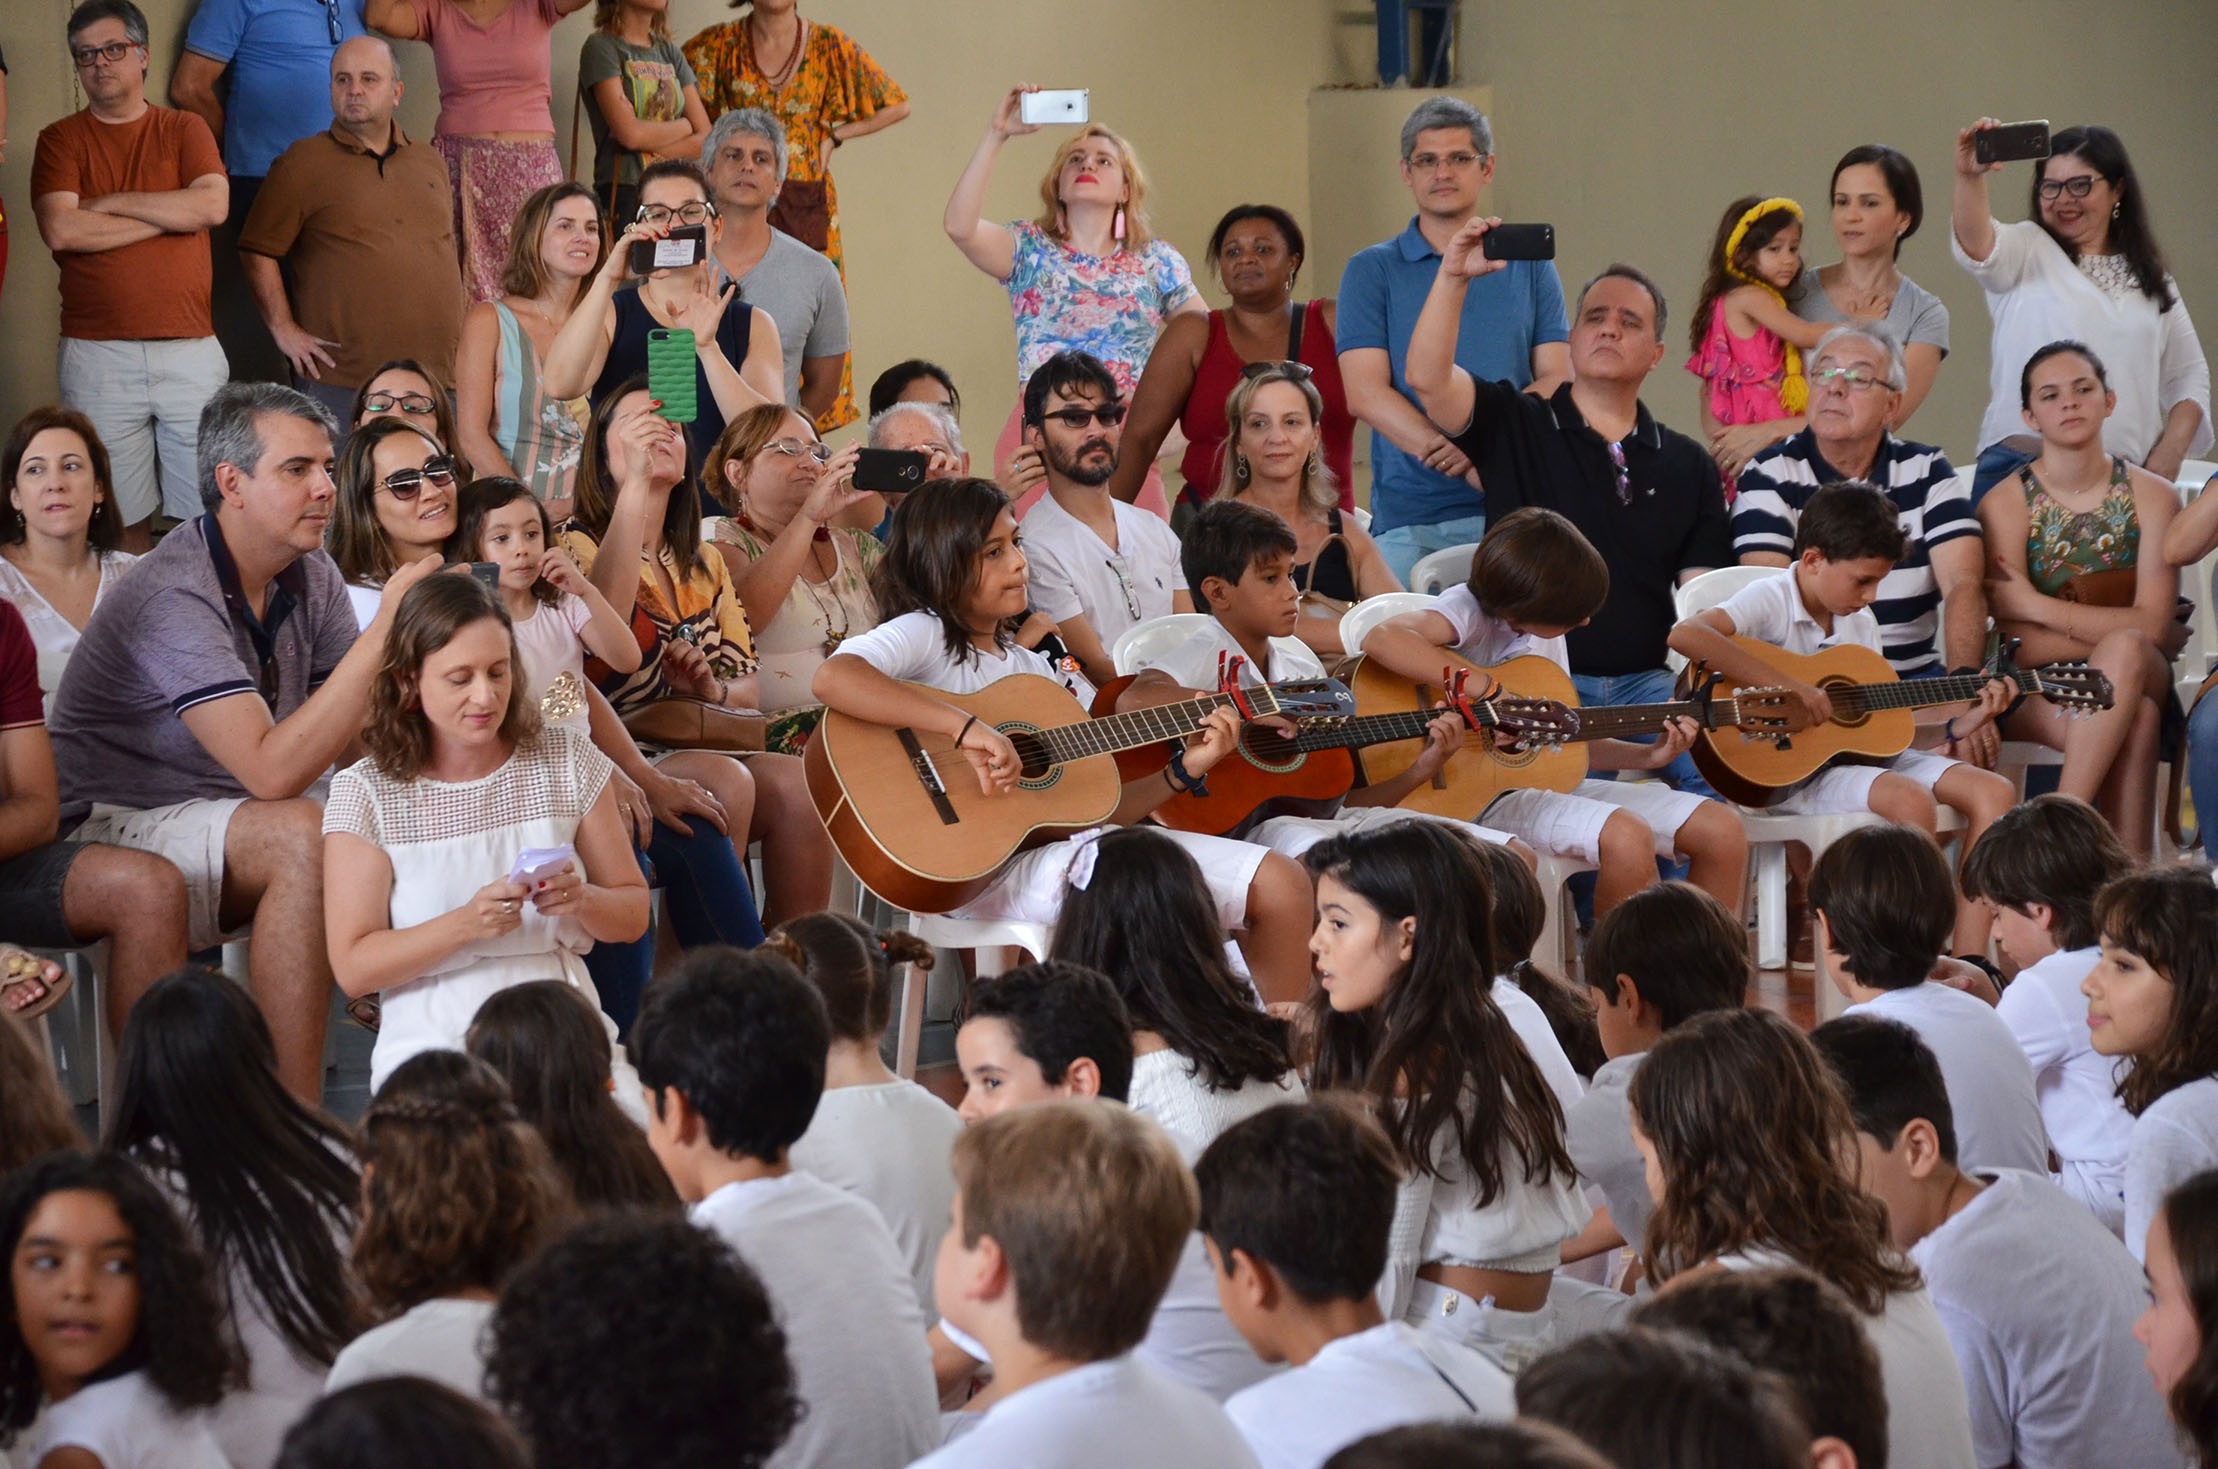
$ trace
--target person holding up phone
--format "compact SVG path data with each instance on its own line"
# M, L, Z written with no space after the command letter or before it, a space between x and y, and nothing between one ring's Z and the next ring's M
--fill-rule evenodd
M1025 97L1042 90L1026 83L1005 93L948 201L942 222L949 238L973 265L1007 287L1015 319L1019 392L1037 368L1064 351L1083 351L1106 366L1121 398L1130 398L1166 323L1180 314L1206 314L1185 259L1167 243L1154 237L1146 208L1147 180L1131 144L1101 124L1091 123L1062 142L1040 186L1047 206L1036 219L997 224L982 217L997 157L1008 140L1041 130L1020 120ZM1021 403L1012 412L994 448L995 479L1010 484L1010 462L1022 445ZM1160 473L1151 463L1133 502L1167 519ZM1020 517L1037 501L1037 494L1017 503Z
M2091 347L2106 367L2117 406L2103 426L2103 447L2169 482L2186 458L2207 453L2213 442L2208 361L2154 235L2141 184L2118 134L2100 125L2069 126L2042 141L2029 124L2015 146L1981 148L1981 136L2006 128L1994 118L1981 118L1957 134L1952 212L1952 255L1984 289L1993 326L1989 404L1981 424L1973 502L2040 454L2040 439L2025 432L2019 401L2020 374L2038 349L2054 341L2079 341ZM2029 219L2004 225L1993 218L1987 175L2025 156L2035 157Z
M590 286L548 348L539 379L543 393L557 401L589 394L596 406L623 383L647 370L649 333L659 328L691 330L695 341L697 418L685 425L692 462L703 463L729 418L751 407L784 402L783 360L775 324L766 313L737 298L735 285L717 289L709 255L722 225L700 169L690 161L663 159L641 170L637 218L616 242ZM628 272L641 277L635 284L619 286Z

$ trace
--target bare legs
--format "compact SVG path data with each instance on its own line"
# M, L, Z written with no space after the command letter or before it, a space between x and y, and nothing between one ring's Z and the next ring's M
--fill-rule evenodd
M2037 741L2065 754L2058 785L2060 792L2093 804L2108 819L2129 853L2142 862L2152 856L2158 728L2169 667L2144 636L2131 630L2112 633L2098 642L2087 661L2109 678L2115 697L2112 709L2074 718L2044 699L2028 700L2008 721L2011 737Z
M220 921L227 932L252 924L253 938L249 951L249 984L272 1034L280 1079L293 1094L314 1106L321 1098L324 1041L333 981L324 930L322 806L309 798L273 802L248 800L236 811L227 829Z
M766 930L801 915L823 910L830 902L833 853L829 838L807 792L802 762L794 756L765 754L746 757L746 765L755 782L756 798L749 838L763 843L764 896L762 917Z
M85 847L70 865L62 893L64 919L73 938L85 943L110 940L105 995L107 1023L111 1040L119 1043L131 1007L160 978L182 967L187 961L188 915L185 882L175 866L154 854L94 843Z
M1267 853L1249 885L1245 932L1237 938L1257 990L1266 1004L1304 1001L1309 994L1313 974L1308 942L1314 920L1314 889L1304 867L1279 853Z

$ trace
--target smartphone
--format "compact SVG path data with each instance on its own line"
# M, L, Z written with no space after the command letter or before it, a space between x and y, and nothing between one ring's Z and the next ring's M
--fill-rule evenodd
M851 484L857 489L892 494L904 494L919 488L923 484L930 457L923 451L864 449L858 453Z
M698 264L706 255L706 225L679 227L663 238L635 240L631 245L628 262L631 274L644 277L654 271L685 268Z
M500 569L497 564L485 562L470 562L469 567L469 575L490 589L498 591L500 582Z
M1020 121L1027 125L1084 124L1089 120L1089 93L1087 89L1045 90L1023 94L1020 103Z
M1976 161L1983 164L2048 158L2051 153L2050 121L2043 119L2001 125L1977 133L1974 140Z
M693 423L698 418L696 348L695 336L690 329L657 328L649 329L647 347L648 389L652 398L657 401L656 414L669 422L683 424Z
M1482 244L1484 259L1502 261L1525 260L1539 261L1555 259L1555 239L1552 224L1504 224L1492 227L1483 238Z
M517 856L508 875L508 881L529 886L558 875L572 864L576 856L574 847L570 843L546 848L524 848Z

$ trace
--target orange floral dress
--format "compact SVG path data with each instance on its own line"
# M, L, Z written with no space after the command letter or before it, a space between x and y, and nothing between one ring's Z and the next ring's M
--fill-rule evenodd
M782 87L773 88L757 61L744 19L707 27L684 44L683 53L695 72L700 95L711 122L729 110L760 107L779 119L787 132L789 184L822 185L829 220L823 251L845 276L836 187L822 160L825 143L835 126L864 119L907 100L906 94L858 44L837 27L806 20L802 55ZM826 433L859 417L853 401L851 363L843 369L838 398L817 427Z

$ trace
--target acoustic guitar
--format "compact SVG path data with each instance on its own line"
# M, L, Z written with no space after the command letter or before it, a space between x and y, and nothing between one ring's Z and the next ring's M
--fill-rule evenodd
M1118 806L1124 781L1112 756L1120 751L1164 743L1193 733L1209 712L1241 703L1222 693L1093 720L1059 682L1036 675L1013 675L967 696L919 687L919 691L975 715L1010 738L1023 765L1015 791L987 796L968 760L946 734L874 723L829 710L804 752L806 786L836 848L860 880L883 900L914 913L944 913L978 896L1017 851L1104 823ZM1353 695L1337 680L1320 679L1242 689L1250 717L1343 714L1354 711Z
M1744 636L1732 641L1785 676L1824 689L1832 702L1832 719L1813 726L1801 701L1783 688L1748 688L1720 681L1743 715L1739 739L1703 732L1691 750L1698 769L1720 794L1742 805L1760 807L1777 803L1793 787L1838 760L1880 764L1902 754L1915 740L1915 710L1970 702L1992 678L2008 679L2024 694L2043 697L2069 712L2111 709L2115 694L2106 676L2082 662L2063 662L2032 669L2017 669L2009 659L2014 644L2005 647L1990 671L1907 681L1900 679L1878 652L1848 644L1803 657Z
M1581 711L1573 736L1505 750L1489 740L1469 739L1430 780L1402 800L1402 807L1452 819L1473 820L1502 792L1512 789L1573 790L1587 774L1587 754L1576 741L1587 716ZM1568 674L1554 662L1541 656L1522 656L1493 667L1481 667L1439 648L1443 668L1502 685L1501 696L1577 710L1577 696ZM1421 725L1437 715L1448 693L1439 682L1408 679L1367 658L1358 661L1349 679L1359 713L1366 715L1417 714ZM1422 748L1406 743L1377 745L1362 756L1366 780L1375 786L1409 769Z
M1456 712L1467 726L1466 744L1492 741L1497 733L1510 734L1539 748L1579 737L1580 715L1555 700L1522 698L1499 692L1493 698L1452 697L1449 711L1429 707L1376 713L1314 715L1298 718L1294 735L1261 723L1245 724L1236 754L1219 763L1207 776L1208 795L1181 793L1153 814L1165 827L1219 836L1260 815L1324 815L1355 786L1355 751L1393 742L1425 740L1431 721L1444 712ZM1167 747L1155 746L1118 756L1128 780L1161 768L1167 761ZM1125 676L1103 687L1094 706L1097 714L1115 710L1117 697L1134 680Z

